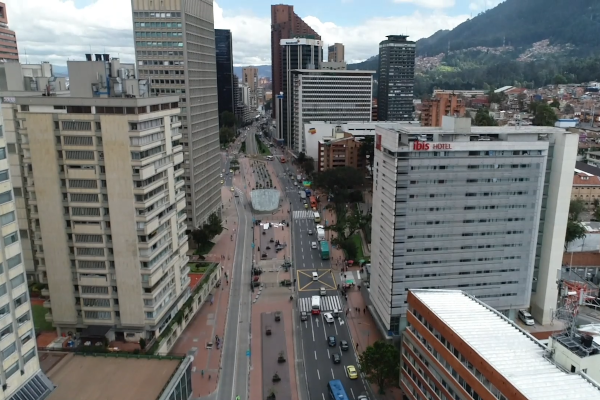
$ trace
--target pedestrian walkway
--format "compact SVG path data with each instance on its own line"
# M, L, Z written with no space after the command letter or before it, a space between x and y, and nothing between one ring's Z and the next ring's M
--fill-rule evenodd
M327 312L331 311L342 310L342 305L340 299L338 295L334 296L320 296L321 301L320 308L321 312ZM312 298L299 298L298 301L298 307L301 312L306 312L308 313L312 311Z
M293 211L293 218L296 219L314 219L314 213L313 211L305 210L295 210L297 211Z
M361 275L360 270L356 270L352 271L340 272L338 278L339 278L338 282L345 283L351 283L360 284L361 280Z

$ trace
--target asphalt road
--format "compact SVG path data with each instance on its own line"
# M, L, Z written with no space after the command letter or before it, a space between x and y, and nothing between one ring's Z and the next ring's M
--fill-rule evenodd
M372 399L374 398L360 374L358 379L352 380L347 377L346 366L353 365L358 369L358 362L357 357L345 315L343 313L331 324L327 324L321 315L314 316L310 315L306 322L295 321L300 325L300 335L304 368L303 374L299 374L299 385L306 384L310 400L324 400L329 398L327 383L334 379L340 379L350 399L355 399L361 394L366 394ZM326 270L331 269L331 260L321 260L320 251L311 249L311 242L317 241L316 232L316 225L313 218L294 219L292 215L292 259L297 276L301 275L303 271L308 275L317 268L321 276ZM293 166L289 163L281 164L277 159L273 161L278 175L287 174L282 179L282 184L293 211L305 211L304 204L299 194L300 188L293 184L297 174ZM337 277L333 273L323 275L328 277L322 284L312 285L306 285L301 283L296 292L300 298L310 297L318 294L319 286L326 286L328 296L337 296L336 282ZM333 352L341 354L341 364L335 364L330 360ZM335 336L338 347L329 347L326 339L330 336ZM339 344L341 340L346 340L351 348L347 351L341 351ZM308 230L313 230L313 235L308 235ZM293 177L289 178L289 172L293 172ZM331 234L326 231L326 238Z
M235 204L239 219L238 227L243 229L236 229L236 238L230 296L224 337L221 370L217 394L217 400L230 400L239 395L242 399L248 398L248 393L250 362L247 352L250 348L250 319L251 313L250 270L252 262L252 252L251 248L252 234L246 227L250 227L251 216L245 205L247 200L241 190ZM225 177L225 184L230 187L232 183L232 175L228 173ZM229 170L229 159L222 165L227 173Z

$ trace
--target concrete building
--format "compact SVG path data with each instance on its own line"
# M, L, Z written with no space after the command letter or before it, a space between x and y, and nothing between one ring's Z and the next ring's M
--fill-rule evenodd
M378 105L377 100L375 97L372 102L372 121L378 121Z
M291 148L294 142L293 124L292 120L294 116L292 108L293 100L293 94L292 94L294 82L292 71L297 70L313 70L318 69L322 61L322 44L321 40L302 38L296 38L292 39L282 39L280 43L282 50L281 54L283 63L282 68L282 80L283 96L281 100L282 115L276 119L277 127L277 139L283 140Z
M298 152L306 152L306 145L304 141L304 124L310 121L336 121L359 122L371 122L372 83L374 71L348 71L310 70L300 69L291 71L292 82L289 105L292 117L288 122L288 129L292 134L291 142L288 142L288 146Z
M193 398L192 377L192 356L180 357L176 356L162 357L154 356L150 358L144 356L127 358L123 357L107 357L97 354L89 355L63 354L56 364L49 369L48 374L58 387L47 400L113 399L124 398L132 399L187 400ZM98 374L100 370L104 379L99 379ZM60 358L59 354L53 354L54 358Z
M233 65L232 42L231 30L215 29L216 62L217 70L218 107L219 118L222 113L227 111L233 113L234 111Z
M212 0L167 0L163 1L143 0L131 0L132 4L137 68L140 77L151 80L152 95L176 94L180 96L182 142L185 160L184 167L186 195L186 209L188 230L202 225L212 213L220 213L221 203L218 103L215 38Z
M258 68L254 67L242 67L242 83L249 88L249 99L248 104L250 108L255 109L258 107L258 100L257 96L258 84L259 77L258 76Z
M556 276L560 269L578 139L578 135L562 129L545 127L523 127L519 129L496 127L471 127L469 118L443 117L442 128L405 125L400 129L392 130L376 126L372 224L373 228L372 243L370 298L385 331L392 335L398 335L404 327L407 303L407 290L422 288L443 289L460 288L514 319L518 310L530 307L536 320L543 324L549 323L557 304Z
M318 145L319 153L316 170L319 172L334 168L343 167L351 167L360 170L366 167L366 159L362 156L361 151L362 141L355 138L352 134L341 132L338 136L344 135L341 137L337 137L327 140L319 141Z
M442 120L443 116L464 116L466 109L462 98L457 95L450 93L439 93L434 95L431 99L424 100L422 104L421 121L422 126L438 127L442 125Z
M378 120L383 121L412 121L414 108L413 103L414 77L416 46L415 42L407 40L408 36L400 35L388 35L386 40L379 43L379 69L380 73L378 83Z
M336 43L333 45L328 46L328 62L342 63L345 61L344 46L342 43Z
M39 92L45 91L58 95L68 93L68 85L65 77L55 77L52 70L52 66L49 62L44 62L40 64L21 64L17 62L0 63L0 91L16 91L20 92L24 91Z
M41 371L36 346L36 337L28 291L24 257L21 247L21 241L23 237L27 238L28 231L19 225L19 218L17 214L17 202L22 201L22 194L17 198L10 179L13 172L8 160L9 154L7 142L12 139L4 128L4 122L0 114L0 185L0 214L1 232L3 239L0 243L0 384L3 388L0 392L0 400L11 399L44 399L55 387Z
M346 70L347 66L346 62L333 62L329 61L331 62L322 62L321 64L321 68L319 69L326 70Z
M403 335L401 362L400 385L406 396L411 400L422 399L489 399L534 400L591 399L600 398L600 385L581 369L565 369L557 359L558 355L506 317L475 298L457 290L409 290L408 295L408 326Z
M8 27L8 18L6 4L0 1L0 61L19 62L19 54L15 32Z
M126 79L127 71L115 60L109 61L68 62L73 97L43 96L23 93L10 99L3 92L3 102L11 99L13 103L3 104L4 115L14 115L11 126L6 132L13 182L20 207L18 218L29 223L27 234L33 241L33 260L49 288L47 320L52 321L59 333L98 326L110 329L109 338L136 342L141 338L151 341L160 334L190 295L186 252L188 248L186 231L184 159L178 96L149 96L147 80Z
M318 41L322 38L294 12L293 6L280 4L271 6L271 49L272 77L272 93L277 94L285 90L283 88L284 62L282 56L281 40L293 38L299 35L310 35ZM276 118L277 107L272 107L273 118Z
M248 105L244 101L244 97L243 84L240 84L237 75L233 74L234 90L234 113L237 119L240 124L247 124L250 120L250 111ZM246 96L247 98L247 91Z
M600 177L581 171L574 174L573 179L573 185L571 197L572 200L581 200L590 208L594 208L594 201L596 200L600 201Z

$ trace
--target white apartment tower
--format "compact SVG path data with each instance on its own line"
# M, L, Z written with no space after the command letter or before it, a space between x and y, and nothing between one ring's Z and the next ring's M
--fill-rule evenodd
M298 152L306 152L306 140L304 136L304 124L312 121L353 122L370 122L372 114L372 85L374 71L300 69L291 71L293 84L291 92L292 110L292 136L293 142L291 147Z
M200 226L213 213L221 213L219 131L215 39L212 0L131 0L132 4L137 68L139 77L149 79L151 86L151 95L166 95L171 94L180 96L182 144L183 144L187 223L189 229Z
M53 385L41 371L36 346L36 340L25 272L25 265L22 253L16 203L10 176L10 167L7 157L7 147L2 118L0 114L0 227L2 238L0 244L0 400L11 399L29 399L34 400L46 398L53 389Z
M530 308L534 316L541 323L549 322L557 301L556 272L560 270L578 136L563 129L544 127L471 127L469 118L443 117L442 127L420 127L407 124L394 130L376 126L373 199L370 299L386 332L398 335L405 325L408 289L457 289L465 291L513 319L517 310Z

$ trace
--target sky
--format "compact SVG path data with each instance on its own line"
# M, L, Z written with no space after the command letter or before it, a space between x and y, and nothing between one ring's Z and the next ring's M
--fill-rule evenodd
M130 0L4 0L6 4L9 27L16 31L21 62L37 63L45 60L57 65L66 65L67 60L83 60L85 53L108 53L126 62L134 62L131 8ZM504 0L290 0L286 4L294 5L295 12L320 34L326 46L338 42L345 44L346 62L360 62L378 53L378 43L390 34L408 34L413 41L429 36L441 29L451 29L468 19L498 4ZM281 3L264 0L220 0L214 2L214 18L215 28L232 30L233 41L234 65L270 65L270 5Z

